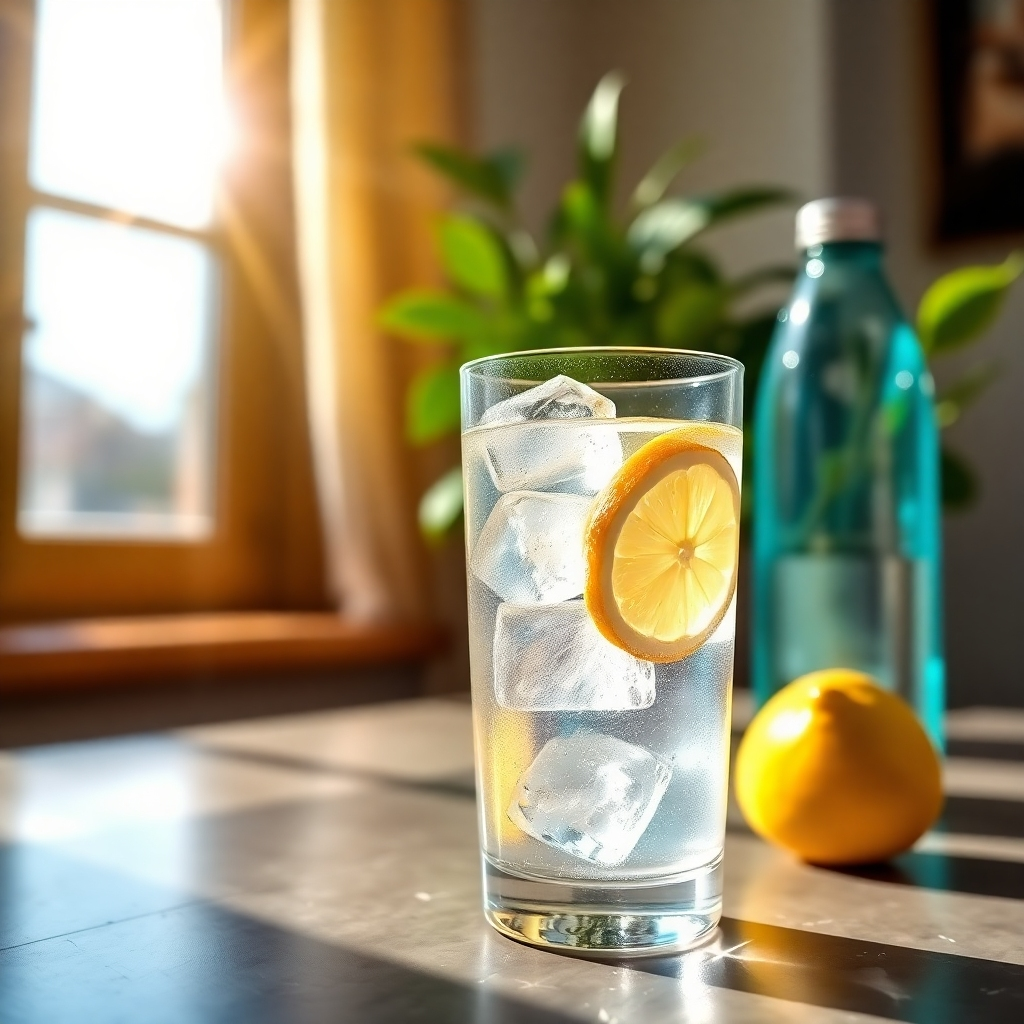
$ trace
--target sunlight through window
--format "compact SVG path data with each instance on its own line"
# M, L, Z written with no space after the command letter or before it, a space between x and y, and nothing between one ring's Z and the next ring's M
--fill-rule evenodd
M30 215L26 251L26 315L33 327L23 347L25 422L20 518L23 532L123 532L203 534L209 486L203 461L209 405L207 356L210 310L211 265L206 248L193 240L39 207Z
M30 167L31 185L42 191L194 229L208 225L212 215L217 168L230 137L222 86L222 10L217 0L39 0Z
M18 527L24 535L191 538L208 536L213 527L213 412L218 270L210 236L219 168L229 136L223 89L223 9L219 0L39 0L28 177L37 197L26 227L21 458Z

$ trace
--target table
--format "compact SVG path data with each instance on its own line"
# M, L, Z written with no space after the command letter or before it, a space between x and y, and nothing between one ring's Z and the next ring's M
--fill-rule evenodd
M0 858L0 1019L4 1022L149 1022L153 1024L377 1022L723 1022L1024 1021L1024 712L972 710L952 714L945 820L912 851L887 868L844 872L803 866L751 836L734 812L730 819L723 928L711 946L681 956L608 964L531 950L491 932L480 912L469 705L462 700L418 700L101 741L26 749L0 755L0 821L5 841Z

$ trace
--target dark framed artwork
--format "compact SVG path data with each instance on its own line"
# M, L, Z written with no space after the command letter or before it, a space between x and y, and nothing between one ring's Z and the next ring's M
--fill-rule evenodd
M941 241L1024 231L1024 0L931 0L933 12L933 35L938 92L937 105L940 160L936 233Z

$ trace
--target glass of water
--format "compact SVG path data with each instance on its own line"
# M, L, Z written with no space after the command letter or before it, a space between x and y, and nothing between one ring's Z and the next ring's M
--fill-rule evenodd
M468 362L461 372L470 641L477 779L486 917L502 933L538 946L617 956L675 951L697 944L714 929L721 915L722 863L726 812L742 450L742 365L724 356L661 349L591 348L516 353Z

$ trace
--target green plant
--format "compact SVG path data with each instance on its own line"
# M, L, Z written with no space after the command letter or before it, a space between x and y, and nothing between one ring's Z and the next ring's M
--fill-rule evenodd
M639 181L623 211L615 210L614 192L618 147L618 103L624 80L612 72L600 81L580 121L576 177L565 186L540 242L527 231L516 212L515 194L526 164L521 153L508 149L481 156L433 143L417 144L415 154L459 190L460 209L443 217L438 228L438 243L448 290L410 290L393 297L380 312L380 324L392 334L439 348L439 359L415 378L407 394L406 433L414 444L428 444L460 429L458 366L471 359L512 350L590 345L654 345L709 350L733 356L745 364L745 407L749 412L778 309L763 289L793 280L795 266L774 264L731 279L701 245L706 233L725 221L796 200L787 189L757 186L704 195L667 195L678 173L701 151L697 140L684 140L667 151ZM1015 256L999 267L964 268L937 281L923 299L917 321L929 357L939 356L978 338L995 316L1006 290L1021 268ZM456 466L429 488L420 504L420 524L427 537L441 537L457 523L462 510L461 474ZM950 425L996 374L987 364L969 372L939 399L940 423ZM960 456L943 449L944 495L951 505L968 503L978 489L974 474Z
M957 269L937 279L927 290L919 303L916 320L919 337L931 365L948 354L959 351L981 339L998 316L1008 291L1024 269L1024 256L1013 252L1003 263L993 266L970 266ZM936 412L940 428L945 429L957 422L969 405L976 401L999 374L1000 367L995 361L983 361L971 366L937 396ZM942 491L943 504L947 509L956 510L968 507L978 496L979 483L975 472L962 455L943 442L941 457Z
M579 124L577 177L566 185L540 243L525 229L516 213L515 192L525 164L519 152L506 150L482 157L428 142L416 146L417 155L457 187L466 206L442 219L438 232L440 254L451 288L444 291L413 290L395 296L381 312L380 321L389 332L413 341L445 345L444 357L413 380L407 399L407 435L414 444L426 444L460 428L458 366L469 359L510 350L587 345L654 345L708 349L732 355L746 363L748 388L755 384L778 306L757 302L757 292L768 284L792 281L793 266L771 266L731 280L699 244L705 233L719 224L796 198L785 189L754 187L701 196L666 196L675 177L701 149L695 140L684 140L663 155L637 185L624 212L616 213L613 198L618 148L618 103L624 80L613 72L600 81ZM456 471L444 475L423 497L419 519L427 535L441 535L458 520L462 498ZM740 301L755 312L736 312Z

